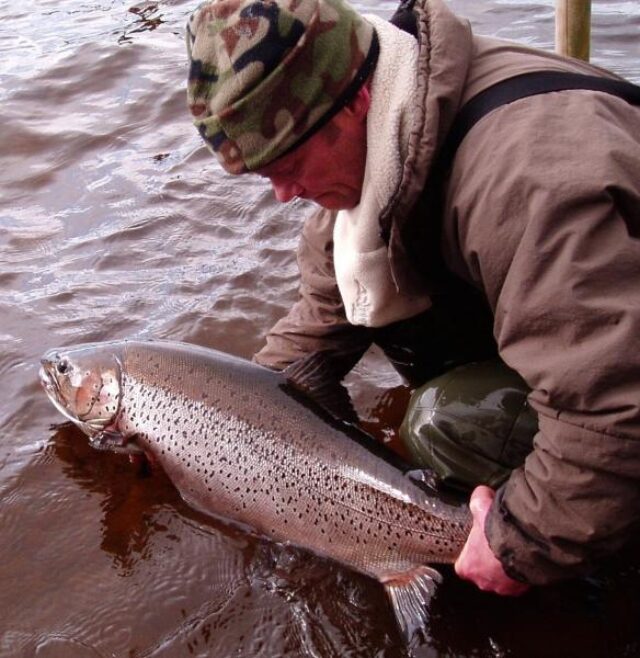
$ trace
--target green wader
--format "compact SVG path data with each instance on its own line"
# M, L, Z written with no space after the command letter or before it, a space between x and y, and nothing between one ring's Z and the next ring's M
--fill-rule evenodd
M454 280L448 283L449 293L432 296L432 307L418 316L376 330L372 337L395 368L415 389L400 430L400 436L416 466L431 469L442 482L466 491L483 483L496 488L505 480L513 469L521 465L533 446L533 438L537 430L537 418L527 403L528 387L518 374L506 366L499 357L493 334L493 317L481 293L460 281Z
M507 479L511 471L521 465L533 446L533 437L537 430L537 417L527 402L528 387L520 376L498 359L461 365L428 381L414 391L400 430L401 438L416 466L431 468L443 483L465 490L483 484L496 488Z

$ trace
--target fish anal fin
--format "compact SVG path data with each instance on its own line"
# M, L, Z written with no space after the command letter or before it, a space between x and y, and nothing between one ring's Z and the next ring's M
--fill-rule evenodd
M408 644L419 631L425 631L429 616L429 604L438 584L442 581L442 577L438 571L425 565L419 565L407 571L390 574L387 574L380 579L388 596L401 631Z

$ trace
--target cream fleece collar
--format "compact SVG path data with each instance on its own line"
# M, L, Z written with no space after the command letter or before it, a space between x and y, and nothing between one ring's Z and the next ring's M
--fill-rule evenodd
M380 54L372 80L371 103L367 117L367 150L362 197L357 207L337 213L334 231L334 262L336 278L349 322L353 324L378 327L416 315L431 305L428 295L411 296L399 293L393 281L386 246L380 237L379 216L388 204L401 179L403 163L406 158L412 121L411 108L416 89L418 46L415 38L376 16L368 15L367 19L375 26L380 42Z

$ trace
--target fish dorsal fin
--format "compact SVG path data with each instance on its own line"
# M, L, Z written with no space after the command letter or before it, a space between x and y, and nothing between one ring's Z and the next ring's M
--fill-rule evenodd
M322 352L316 352L292 364L282 371L287 383L319 405L337 420L354 425L358 423L358 417L347 390L338 379L331 358Z
M414 636L420 632L426 633L426 627L429 615L429 604L437 586L442 580L442 576L434 569L425 565L420 565L408 571L384 576L381 580L392 606L397 621L406 643L411 644Z

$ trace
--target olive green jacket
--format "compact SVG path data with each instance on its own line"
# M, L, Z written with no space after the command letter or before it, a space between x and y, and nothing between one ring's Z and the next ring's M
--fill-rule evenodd
M494 334L501 358L522 376L532 390L528 400L540 418L533 451L499 491L485 527L491 547L511 576L538 585L586 572L637 536L640 502L640 111L615 97L592 91L564 91L522 99L492 112L462 142L446 185L443 217L435 216L422 195L437 153L458 109L464 102L495 82L532 70L564 70L610 75L580 62L473 35L467 23L455 17L441 0L420 0L414 7L420 51L416 105L419 128L414 132L400 185L379 219L381 232L388 238L388 256L396 285L407 292L437 289L437 282L427 280L414 255L434 253L435 245L418 239L428 227L439 221L442 232L437 251L451 271L481 291L494 316ZM347 323L332 268L332 213L322 210L306 221L299 250L300 300L272 330L256 361L278 369L313 351L322 350L338 356L346 373L373 340L370 329Z

